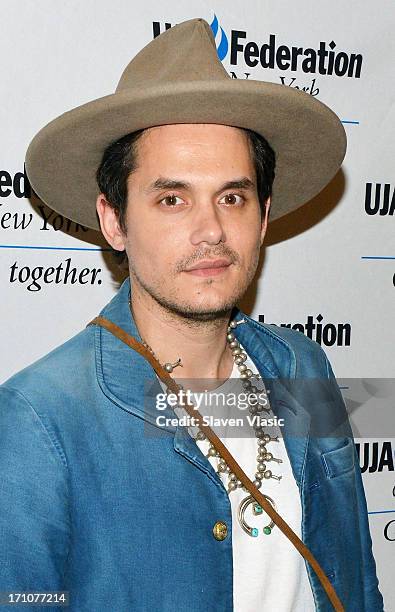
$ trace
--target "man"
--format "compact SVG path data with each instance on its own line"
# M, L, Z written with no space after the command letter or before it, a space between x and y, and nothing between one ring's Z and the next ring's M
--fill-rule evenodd
M101 314L149 347L168 372L186 379L223 381L241 375L248 386L252 381L304 378L326 380L331 393L314 398L316 415L325 422L329 412L341 413L347 435L335 437L290 434L286 426L280 439L249 436L238 448L236 458L289 521L318 560L347 611L369 612L383 610L371 545L365 499L354 443L333 371L321 347L298 332L257 323L235 307L253 280L269 219L286 214L318 193L338 170L345 152L344 131L338 119L327 107L302 92L266 83L231 81L219 62L210 28L204 20L194 19L172 28L145 47L125 68L116 93L69 112L42 129L29 147L26 161L30 182L42 199L69 217L91 227L99 227L113 249L128 256L129 278ZM250 527L244 506L235 517L246 494L228 472L218 473L203 436L194 439L185 429L170 422L175 413L168 407L160 414L169 418L169 425L160 425L154 399L164 389L148 362L109 332L93 325L5 383L0 390L2 493L0 497L0 591L69 592L71 611L137 610L239 612L261 609L283 612L333 609L316 575L279 529ZM306 406L285 394L285 421L304 423ZM271 408L280 414L280 401Z

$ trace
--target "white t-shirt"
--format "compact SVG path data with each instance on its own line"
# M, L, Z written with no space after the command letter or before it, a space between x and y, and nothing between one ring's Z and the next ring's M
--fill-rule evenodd
M245 510L245 519L249 526L258 528L259 532L258 537L252 537L242 529L237 516L239 503L250 494L240 487L229 494L232 513L233 573L233 596L235 612L312 612L316 609L304 559L284 534L275 525L270 535L263 534L262 528L270 523L270 517L263 511L262 515L253 516L252 505ZM281 433L281 427L263 427L271 437L279 436L279 440L267 442L266 449L276 458L282 459L282 463L271 461L265 461L267 467L274 474L282 477L280 481L273 479L263 479L260 491L271 497L275 502L277 511L300 538L301 536L301 502L298 487L294 477ZM212 428L231 453L250 479L254 481L257 468L258 444L254 432L247 436L237 437L237 428L231 426L218 428L212 425ZM239 384L239 372L235 363L230 379L214 389L215 393L228 393ZM209 440L195 440L202 453L206 456L209 446ZM214 414L213 403L208 410L203 402L198 410L202 414ZM207 458L217 471L219 457ZM228 488L228 474L219 473L226 489ZM249 357L245 363L255 373L257 369ZM263 383L255 378L253 384L260 390L264 389ZM189 433L195 438L198 428L189 427ZM263 418L273 417L273 413L260 412ZM175 411L178 416L187 414L176 407ZM236 410L230 409L232 417L236 415ZM224 418L224 411L221 406L220 416Z

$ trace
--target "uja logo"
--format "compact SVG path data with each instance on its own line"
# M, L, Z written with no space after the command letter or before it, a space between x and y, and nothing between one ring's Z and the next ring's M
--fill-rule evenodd
M219 24L216 14L210 25L216 41L217 52L221 61L225 58L230 50L229 62L231 66L237 66L243 62L245 67L251 68L259 65L263 68L297 71L309 74L332 75L340 77L345 76L355 78L360 78L363 59L362 53L349 53L337 50L336 42L332 39L329 43L320 40L318 48L295 46L290 46L278 41L275 34L270 34L264 43L248 40L246 31L231 29L229 39L223 28ZM153 34L154 38L171 27L170 23L153 22Z
M228 52L229 45L227 36L224 31L220 25L220 32L219 45L217 42L218 27L219 25L218 20L216 15L214 13L214 18L210 25L211 29L216 40L217 48L217 52L218 56L221 61L225 58Z
M394 453L391 441L385 441L380 443L378 442L365 442L361 444L359 443L355 443L356 448L360 464L361 472L363 473L368 471L369 473L376 472L382 472L383 470L394 471L395 468L394 463Z
M384 216L388 215L393 216L395 213L395 188L388 184L383 185L379 183L374 184L370 183L366 183L365 194L365 212L369 215L374 215L379 214L380 216Z

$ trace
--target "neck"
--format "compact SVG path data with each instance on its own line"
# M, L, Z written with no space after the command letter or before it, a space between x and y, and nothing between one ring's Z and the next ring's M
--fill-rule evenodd
M180 381L181 378L195 379L217 379L224 380L230 377L233 366L233 357L226 339L228 325L231 312L214 320L202 321L185 318L167 309L160 304L146 292L141 290L136 282L133 288L131 299L131 307L133 318L141 337L151 348L162 365L166 363L175 363L180 357L182 365L174 368L171 376ZM213 380L211 386L209 381L205 380L203 385L215 387L218 383Z

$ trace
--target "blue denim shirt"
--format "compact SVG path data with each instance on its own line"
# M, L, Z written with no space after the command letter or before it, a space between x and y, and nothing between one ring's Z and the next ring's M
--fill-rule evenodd
M166 612L233 612L232 520L230 502L223 483L184 426L157 426L157 410L146 398L148 381L161 393L155 373L145 359L102 328L91 326L0 386L0 591L70 591L70 612L140 612L159 610ZM302 537L330 579L347 612L380 612L383 608L372 552L365 497L355 448L344 405L333 371L322 348L299 332L256 322L236 309L236 320L246 319L234 331L266 381L291 381L299 377L316 377L328 383L313 397L315 414L324 420L334 411L346 422L346 436L311 436L311 415L285 384L273 385L277 400L271 407L287 419L283 437L302 501ZM129 280L101 313L140 340L128 307ZM323 612L333 609L313 570L306 564L317 610ZM219 519L228 525L228 534L222 542L213 537L213 526ZM296 423L298 428L307 426L304 436L291 427ZM4 606L3 610L19 610L21 606ZM170 408L163 414L174 417Z

